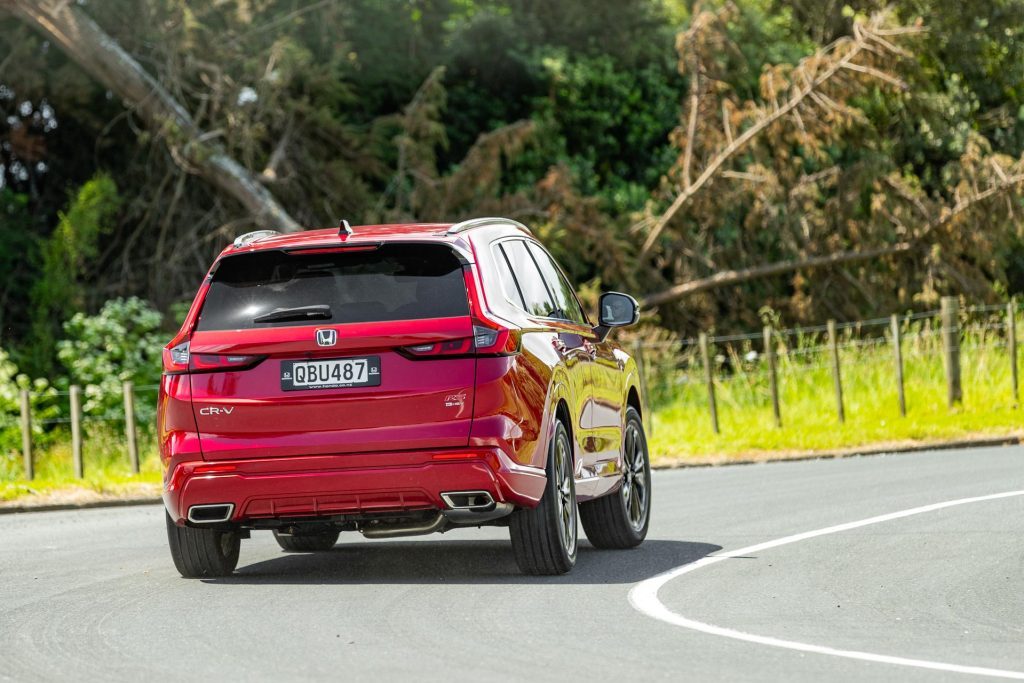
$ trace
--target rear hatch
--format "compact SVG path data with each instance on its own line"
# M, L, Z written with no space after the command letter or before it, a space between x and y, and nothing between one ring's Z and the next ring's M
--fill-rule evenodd
M473 330L462 263L449 247L442 244L392 243L339 249L260 251L224 257L215 271L189 346L189 364L194 410L205 458L225 459L442 448L467 446L470 432L474 386Z

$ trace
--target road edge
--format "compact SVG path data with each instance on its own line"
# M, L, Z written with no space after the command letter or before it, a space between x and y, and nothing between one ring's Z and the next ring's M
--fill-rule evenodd
M778 457L744 458L734 459L689 461L680 458L651 463L652 469L661 470L718 467L805 461L881 455L893 455L922 452L1019 445L1024 441L1024 437L1013 435L970 438L947 441L917 443L902 445L870 445L846 449L800 452L785 454Z
M747 458L732 460L693 462L682 460L652 463L651 468L657 470L721 467L806 461L882 455L890 455L971 448L996 447L1022 444L1022 438L1017 436L1001 436L918 444L894 447L869 447L820 452L798 453L775 458ZM124 507L159 504L161 500L160 496L152 497L147 496L118 499L95 500L76 503L55 503L0 506L0 515L37 512L79 510L110 507Z

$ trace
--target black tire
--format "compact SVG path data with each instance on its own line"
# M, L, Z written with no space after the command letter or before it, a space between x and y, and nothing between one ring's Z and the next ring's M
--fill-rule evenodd
M571 570L576 560L578 541L578 514L575 496L574 475L574 465L571 443L566 426L560 421L556 421L548 453L546 470L547 480L545 491L537 507L531 509L520 508L513 513L509 521L510 533L515 559L521 571L531 575L554 575L563 574Z
M182 577L193 578L229 576L238 564L241 537L238 533L176 525L165 511L165 516L169 545L173 561Z
M283 536L274 529L273 534L276 541L283 550L290 552L314 552L331 550L338 541L340 531L330 531L314 534L295 536Z
M650 522L651 490L651 475L647 444L640 415L634 408L629 407L626 414L626 424L623 434L623 483L615 492L597 499L580 504L580 518L588 539L593 546L604 549L625 549L635 547L642 543L647 534Z

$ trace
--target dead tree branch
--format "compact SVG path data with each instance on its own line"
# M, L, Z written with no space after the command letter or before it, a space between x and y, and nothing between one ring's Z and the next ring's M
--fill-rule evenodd
M184 106L75 3L64 0L0 0L0 9L6 10L50 39L87 73L127 102L153 132L163 137L177 162L187 171L200 176L220 192L237 200L259 226L289 232L301 231L301 227L254 175L230 156L220 144L214 142L200 129Z

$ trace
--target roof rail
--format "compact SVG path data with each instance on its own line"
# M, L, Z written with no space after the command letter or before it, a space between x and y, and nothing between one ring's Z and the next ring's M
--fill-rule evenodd
M233 247L238 248L266 238L281 234L278 230L258 230L243 234L235 238L233 242Z
M514 226L524 231L528 234L533 235L532 231L526 226L519 222L511 219L500 217L481 217L463 221L453 225L446 231L448 235L458 234L471 229L488 225L499 224L506 224Z

